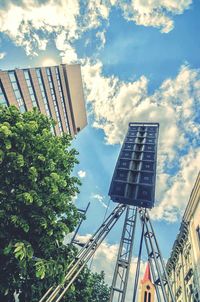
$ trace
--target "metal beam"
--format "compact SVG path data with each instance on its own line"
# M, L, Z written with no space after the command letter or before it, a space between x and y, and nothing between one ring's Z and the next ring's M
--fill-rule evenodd
M85 266L97 249L102 242L108 234L117 221L124 211L126 207L125 205L118 205L112 212L100 227L79 252L74 260L69 264L66 276L65 277L63 283L55 287L53 286L49 289L39 301L40 302L59 302L65 294L71 285Z
M141 223L144 227L144 235L145 243L148 255L148 259L150 264L152 275L156 291L158 302L163 301L162 299L161 301L161 294L164 300L164 302L168 302L170 297L170 302L175 302L175 298L173 294L172 289L167 272L166 270L164 261L162 257L154 231L153 226L152 226L148 212L146 209L140 209L139 211Z
M135 231L135 227L137 218L137 211L136 207L133 207L129 206L126 211L126 213L122 234L119 249L116 263L115 270L111 287L110 302L124 302L125 300L128 281L129 274L132 255L133 244Z
M75 239L80 228L83 222L84 218L83 216L82 216L78 225L71 240L71 244L72 244L74 243L79 245L79 241L78 241ZM87 212L90 205L90 202L89 202L85 210L79 209L78 208L78 212L83 213L85 216Z

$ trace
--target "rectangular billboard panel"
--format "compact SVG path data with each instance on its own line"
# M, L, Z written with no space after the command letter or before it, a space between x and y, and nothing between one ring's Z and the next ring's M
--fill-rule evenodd
M127 134L124 140L114 172L109 191L109 195L114 202L147 208L151 208L154 206L155 198L156 164L157 158L157 145L159 129L159 123L129 123L129 126Z

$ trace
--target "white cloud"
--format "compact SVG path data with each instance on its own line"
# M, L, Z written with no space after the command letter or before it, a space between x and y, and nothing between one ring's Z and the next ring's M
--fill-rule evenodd
M108 20L110 12L113 7L121 9L125 18L126 19L135 23L139 25L156 27L160 29L162 33L167 33L172 30L174 26L173 17L180 14L185 13L183 12L191 6L192 0L179 0L181 1L173 0L132 0L128 2L126 1L119 1L115 0L105 1L89 0L86 12L90 21L90 23L86 26L93 27L97 27L101 24L101 20Z
M158 27L163 32L169 32L174 27L172 19L174 15L181 14L190 7L192 0L182 0L178 1L174 0L150 0L146 1L140 0L132 0L130 4L125 1L109 0L105 1L89 0L84 2L84 6L79 0L62 0L58 1L54 0L49 0L42 3L32 0L27 1L21 1L21 5L11 1L7 1L5 6L0 11L0 24L1 32L5 33L16 45L24 47L27 55L38 55L38 50L45 50L50 39L54 40L64 62L71 63L77 61L77 55L73 43L76 40L85 32L91 29L97 29L98 44L100 40L102 47L105 42L105 31L109 23L109 16L112 8L116 8L121 9L122 13L126 19L139 25Z
M98 201L102 201L104 198L102 195L98 194L94 194L93 197L94 198L98 200Z
M42 62L42 66L45 66L43 67L48 66L53 66L57 65L57 63L54 59L47 57L48 58L44 58Z
M87 2L85 16L84 15L85 21L84 19L86 27L89 28L96 28L100 26L103 19L106 20L108 19L111 7L111 3L108 0L106 4L104 1L96 0L90 0L88 1ZM89 19L89 23L88 21Z
M43 3L39 3L33 0L28 1L22 1L21 5L8 1L6 6L0 10L0 24L1 32L3 32L18 46L22 46L25 50L27 55L37 56L39 50L45 50L49 40L54 40L57 48L60 52L60 54L63 63L74 63L78 61L76 51L72 43L81 36L83 32L93 28L98 28L101 24L101 20L107 20L110 12L111 5L106 5L100 2L102 1L90 0L84 4L84 8L85 12L80 14L80 1L76 0L62 0L58 1L54 0L48 0ZM103 29L101 34L97 35L98 40L103 44L105 39L103 35L104 31Z
M85 178L86 176L86 171L81 170L79 171L78 172L78 176L81 178Z
M152 219L165 219L171 222L176 221L183 213L190 195L196 179L199 171L200 153L200 148L194 149L196 150L191 149L189 153L182 157L180 161L180 170L175 176L171 177L171 185L165 188L164 192L162 194L163 197L159 205L152 209L151 214ZM166 176L163 176L163 179L166 179Z
M150 26L156 27L160 28L163 33L167 33L173 29L174 25L172 17L175 15L182 14L185 10L189 8L193 0L182 0L178 1L174 0L149 0L145 1L141 0L132 0L130 4L121 2L121 7L124 13L124 15L127 20L132 21L139 25Z
M104 201L105 197L99 194L92 194L92 198L97 200L103 207L108 208L108 206Z
M24 47L27 54L30 55L37 55L37 49L42 50L46 49L46 45L51 34L57 35L64 31L68 40L71 41L77 37L77 17L79 14L79 2L76 0L60 0L59 2L52 0L50 0L42 4L32 0L24 2L21 6L9 2L5 8L0 10L0 25L1 31L5 33L18 45Z
M78 59L75 48L70 44L69 39L67 34L64 29L62 32L58 34L55 40L56 48L60 51L60 55L62 59L62 63L67 64L76 63Z
M109 242L103 241L101 245L99 247L94 255L94 256L91 267L92 271L100 273L103 270L105 273L105 279L106 283L110 286L112 283L113 276L119 247L119 244L110 244L108 243ZM134 257L132 260L131 265L128 285L126 299L127 302L131 302L132 301L133 291L133 287L135 274L137 262L137 258ZM85 243L92 236L88 234L84 236L77 236L77 239L81 242ZM144 274L146 263L145 261L141 261L140 276L141 279Z
M1 52L0 55L0 60L4 58L6 54L5 52Z
M106 37L105 36L106 32L105 28L103 31L98 31L96 34L96 36L100 43L99 49L103 48L106 42Z
M45 50L50 39L54 40L57 48L60 52L60 54L64 63L72 63L77 62L77 55L74 47L73 46L73 42L80 37L83 32L100 26L103 19L107 21L110 11L111 5L106 5L100 2L102 1L90 0L84 4L84 8L85 12L80 14L80 1L76 0L62 0L58 1L54 0L48 0L43 3L39 3L33 0L28 1L22 1L21 5L8 1L6 6L0 10L0 24L1 32L4 32L16 45L24 47L27 55L38 56L38 50ZM99 37L103 41L103 34Z
M180 14L185 13L183 12L191 6L192 0L179 0L181 1L173 0L132 0L128 2L126 1L118 1L114 0L106 1L89 0L86 12L90 21L90 23L86 26L93 27L97 27L101 25L101 20L108 20L109 15L112 8L115 7L121 9L123 14L124 18L139 25L156 27L160 29L162 33L167 33L172 30L174 26L173 17Z
M188 124L184 125L185 121L190 122L194 117L194 101L199 97L200 89L198 88L193 91L192 99L190 92L200 76L200 72L191 70L186 66L182 67L179 74L176 79L170 79L164 82L162 86L152 95L148 96L148 80L143 76L137 80L130 83L124 82L115 77L105 77L102 73L102 65L100 61L94 64L87 63L82 68L88 102L92 105L92 109L95 115L95 126L104 130L107 142L111 144L121 142L127 129L128 122L135 121L160 121L162 137L161 135L162 142L161 145L162 151L171 156L170 152L174 146L181 148L186 141L180 131L182 126L188 129ZM185 72L189 78L188 84L185 79ZM189 128L194 134L193 124ZM184 117L180 122L180 116ZM188 116L188 110L191 110ZM179 127L179 121L182 125ZM190 101L188 102L189 97Z
M150 122L160 122L160 127L158 157L158 184L162 184L161 189L158 188L158 194L160 205L165 200L166 192L170 189L173 184L171 175L181 173L184 167L182 162L183 158L183 148L187 154L188 150L192 145L191 154L196 154L195 148L199 145L199 139L200 125L197 121L199 117L200 81L200 70L196 69L192 69L186 65L182 66L177 76L173 79L167 79L152 95L148 95L148 80L143 76L137 80L129 83L124 82L113 76L107 77L102 74L102 66L101 62L92 63L87 61L82 69L83 77L87 94L87 100L94 117L94 126L104 131L107 143L112 144L121 143L127 130L128 123L133 121L141 122L145 121ZM154 214L153 217L159 219L163 218L171 221L177 219L187 201L187 197L192 188L191 182L185 189L186 194L183 195L180 203L178 195L168 201L169 204L175 203L177 207L173 217L165 213L165 209L157 211L161 214ZM196 169L195 162L194 161L190 171L194 176ZM173 170L176 162L175 172L166 172L168 168Z

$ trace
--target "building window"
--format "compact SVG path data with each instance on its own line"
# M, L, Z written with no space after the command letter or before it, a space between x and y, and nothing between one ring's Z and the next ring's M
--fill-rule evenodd
M41 72L40 68L37 68L36 71L37 76L41 92L42 97L46 112L47 116L51 117L51 114L48 102L48 100L46 92L43 81Z
M62 128L61 118L58 105L57 102L57 100L55 92L55 88L53 82L53 80L50 68L48 67L47 66L46 71L47 75L50 88L52 98L54 105L56 115L58 123L58 126L61 134L63 131L63 126Z
M196 230L197 234L197 235L199 246L200 248L200 226L198 226Z
M68 132L69 134L70 132L69 123L67 115L66 104L65 106L64 96L62 88L60 75L59 71L59 67L55 67L56 75L57 82L58 86L59 93L61 101L61 103L63 110L65 122Z
M181 280L180 278L180 266L177 272L177 278L179 284Z
M36 70L37 77L39 84L42 97L45 109L47 116L51 118L52 117L48 101L47 95L44 84L42 76L41 70L42 69L38 68ZM55 130L53 126L51 126L51 131L55 136Z
M35 92L33 84L28 70L24 70L24 75L26 82L29 92L33 107L34 107L38 108L38 105Z
M8 106L7 98L6 97L5 93L3 89L2 83L0 81L0 105Z
M26 111L26 108L25 103L23 99L21 91L14 71L9 71L9 76L13 90L19 107L20 112L22 112L22 113Z
M145 291L144 296L144 302L148 302L147 299L147 291Z

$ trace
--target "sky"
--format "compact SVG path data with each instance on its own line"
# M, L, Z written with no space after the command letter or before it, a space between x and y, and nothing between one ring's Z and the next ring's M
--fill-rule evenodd
M85 1L71 0L0 0L0 69L7 69L53 65L63 63L77 63L81 64L85 100L87 108L88 124L73 141L73 145L79 152L79 164L73 172L81 178L82 186L75 202L79 208L83 209L91 202L86 219L79 232L79 239L84 241L100 226L105 216L109 214L116 205L108 198L108 191L114 168L129 122L160 122L155 209L149 211L164 259L168 258L179 228L182 216L199 170L200 154L200 61L199 57L200 49L200 0L193 0L91 0ZM111 283L123 222L123 216L99 248L91 266L96 271L105 270L107 283ZM140 230L138 225L136 236L130 282L128 290L127 302L131 302L134 272L137 258ZM147 258L144 248L141 270L143 272Z

